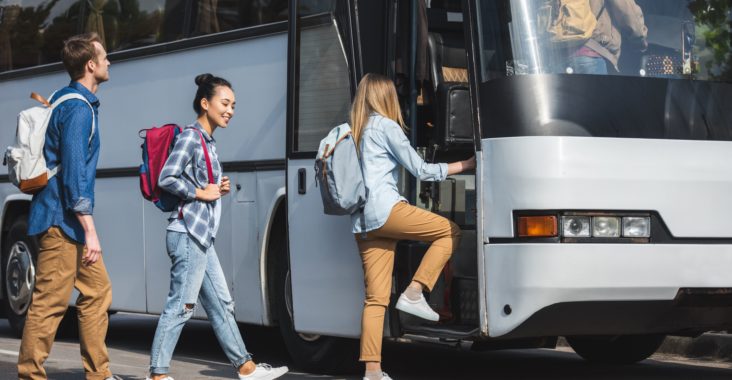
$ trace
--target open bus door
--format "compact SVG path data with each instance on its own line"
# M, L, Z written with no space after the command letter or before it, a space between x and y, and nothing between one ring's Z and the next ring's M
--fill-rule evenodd
M331 369L348 350L343 349L344 340L331 337L359 337L361 313L364 294L361 264L348 216L332 216L324 214L319 189L315 186L314 161L320 140L335 126L347 121L350 103L360 72L354 59L355 49L352 37L355 26L351 22L354 13L352 1L314 0L291 0L290 5L288 55L287 176L287 207L289 258L289 270L285 271L286 304L289 320L280 319L280 323L291 323L292 334L282 333L291 355L302 366ZM347 345L355 346L351 340Z
M486 194L483 190L485 183L482 168L486 153L481 148L481 128L479 114L479 93L478 89L479 49L475 49L478 30L477 19L475 13L475 4L469 1L463 1L463 7L464 30L467 59L470 99L471 120L473 127L473 139L476 160L475 179L475 188L476 194ZM483 236L484 226L484 209L482 199L479 195L475 203L476 217L476 235L478 279L478 310L480 331L481 335L488 336L488 332L487 279L485 263L484 246L488 244L488 238Z

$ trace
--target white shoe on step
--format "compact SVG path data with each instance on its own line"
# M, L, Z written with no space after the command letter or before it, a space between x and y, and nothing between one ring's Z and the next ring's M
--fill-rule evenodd
M439 316L427 303L423 295L421 293L419 300L414 301L410 299L403 293L400 296L396 305L396 309L430 321L439 321Z
M389 375L384 372L382 372L382 376L381 380L394 380L388 376ZM363 380L369 380L368 378L364 377Z

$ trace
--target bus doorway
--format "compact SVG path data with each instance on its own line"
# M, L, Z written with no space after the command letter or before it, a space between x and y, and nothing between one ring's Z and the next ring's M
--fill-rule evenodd
M394 40L386 43L390 74L396 83L405 118L410 128L409 137L413 145L427 162L451 162L468 158L475 154L475 148L468 79L468 65L461 1L395 1L392 16L395 20ZM406 171L402 176L402 193L411 203L445 217L459 225L462 231L462 241L445 268L432 292L427 296L429 304L440 314L440 321L435 323L418 319L390 308L390 326L395 336L407 335L417 339L424 338L474 339L480 332L479 274L477 269L476 202L475 172L469 172L450 176L443 182L438 183L417 181ZM399 294L410 282L429 244L403 240L398 244L394 273L396 287L391 301L395 303Z

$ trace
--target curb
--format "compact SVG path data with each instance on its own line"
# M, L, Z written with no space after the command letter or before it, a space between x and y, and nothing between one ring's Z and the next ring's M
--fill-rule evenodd
M693 358L708 358L722 360L732 361L732 334L712 333L706 333L695 338L672 336L668 336L657 352L658 353L677 355Z

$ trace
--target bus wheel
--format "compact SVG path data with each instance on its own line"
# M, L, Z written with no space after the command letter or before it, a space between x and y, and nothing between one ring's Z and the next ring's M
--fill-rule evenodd
M665 339L665 335L622 335L620 336L583 336L567 337L568 342L575 352L583 358L591 362L610 364L629 364L638 362L646 359L652 355L658 349Z
M14 221L9 230L3 252L2 261L4 300L4 307L7 318L13 331L18 337L22 336L26 315L30 304L35 283L35 266L39 248L37 240L33 237L27 236L27 216L21 216Z
M330 337L320 335L299 333L294 329L290 270L286 254L278 255L277 288L277 305L279 325L284 342L288 352L298 368L311 372L339 373L352 371L357 363L357 341L349 339Z

